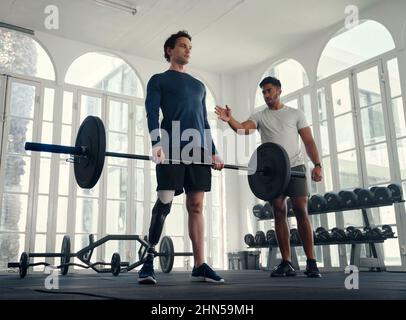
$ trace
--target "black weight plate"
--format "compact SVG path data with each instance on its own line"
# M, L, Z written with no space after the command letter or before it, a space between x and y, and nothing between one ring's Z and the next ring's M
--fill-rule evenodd
M280 145L273 143L264 143L258 147L251 157L248 165L249 169L248 180L250 188L253 193L256 197L265 201L270 201L282 195L288 184L290 179L290 165L288 156L285 150ZM267 172L261 172L265 170Z
M24 278L26 276L28 268L29 260L28 254L25 252L23 252L20 257L20 262L19 260L20 265L19 266L19 272L20 278Z
M77 158L74 164L75 177L78 185L82 188L90 189L94 187L98 181L102 172L105 158L106 144L105 129L102 121L100 118L93 116L88 116L82 123L79 129L76 139L75 146L86 147L87 151L87 156L85 157Z
M66 234L63 238L61 249L61 253L62 255L60 259L60 264L64 266L61 267L61 273L62 275L66 275L67 274L69 269L69 265L65 265L63 264L68 264L70 261L70 237L67 235Z
M172 239L168 236L164 236L161 241L160 245L159 256L160 267L164 273L169 273L172 269L174 261L174 247Z
M112 256L111 261L111 271L114 276L118 276L121 270L121 259L119 253L115 252Z

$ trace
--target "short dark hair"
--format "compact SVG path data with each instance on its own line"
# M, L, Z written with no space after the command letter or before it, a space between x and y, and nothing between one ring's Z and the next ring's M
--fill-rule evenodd
M281 84L280 80L274 77L269 76L267 77L266 77L260 82L259 87L262 88L266 84L272 84L274 86L281 88Z
M169 48L174 49L176 42L178 38L185 37L192 41L192 37L189 35L187 31L183 30L179 31L175 34L173 34L165 41L164 46L164 56L167 61L170 62L170 57L167 52L168 47Z

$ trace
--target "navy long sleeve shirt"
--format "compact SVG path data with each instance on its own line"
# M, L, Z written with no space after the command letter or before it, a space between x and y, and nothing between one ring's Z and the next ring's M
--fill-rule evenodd
M186 73L173 70L169 70L163 73L153 75L149 81L147 87L147 93L145 106L147 115L148 127L151 136L152 146L159 144L163 146L167 145L171 149L177 147L181 148L186 145L203 148L207 150L211 143L211 153L216 154L217 152L211 137L210 128L207 118L207 112L205 102L206 91L203 83ZM194 132L198 137L190 138L185 141L181 141L182 134L187 134L189 129L195 129ZM161 108L163 117L160 125L159 123L159 109ZM167 131L168 137L163 131Z

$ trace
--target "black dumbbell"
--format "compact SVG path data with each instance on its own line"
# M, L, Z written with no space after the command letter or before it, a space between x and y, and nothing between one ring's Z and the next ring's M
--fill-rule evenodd
M336 193L332 192L329 192L325 194L324 197L326 200L326 207L327 211L334 211L340 209L342 206L342 201L340 196Z
M323 243L327 243L332 241L331 236L327 230L323 227L318 227L316 230L316 242Z
M272 205L268 202L266 202L264 206L263 213L263 219L272 219L274 216L273 209Z
M255 245L258 246L265 246L267 245L266 241L266 237L264 232L262 231L257 231L255 237Z
M380 240L384 240L385 238L384 234L382 232L379 228L375 227L374 228L368 227L364 227L364 231L363 236L365 240L373 240L371 241Z
M362 206L361 207L365 206L369 206L374 204L375 203L374 194L369 190L367 189L357 188L353 190L356 194L358 198L358 206Z
M389 188L385 187L373 187L369 190L374 194L375 203L380 204L391 203L392 201L392 192Z
M344 242L348 239L347 238L345 231L336 227L331 230L331 237L332 241L337 242Z
M346 235L348 240L353 241L360 241L364 238L363 237L362 231L352 226L350 226L346 228Z
M269 245L275 245L277 244L277 240L275 231L273 230L268 230L266 234L266 240Z
M318 212L318 213L326 211L326 208L327 204L326 199L321 195L317 194L315 195L314 195L310 198L311 204L314 209L314 212Z
M403 191L401 185L397 184L389 184L388 187L391 190L392 194L392 201L397 202L403 201Z
M251 234L246 234L244 237L244 242L250 247L256 246L255 245L255 239L253 235Z
M356 207L358 203L358 199L357 195L354 191L344 190L343 190L338 193L341 199L342 204L343 208L352 208Z
M298 230L296 228L292 228L290 231L290 240L291 244L301 244L301 240Z
M387 225L383 225L382 228L382 233L385 238L392 238L394 237L394 233L391 227L392 226Z
M309 196L308 200L307 209L309 214L313 214L311 213L315 212L315 210L312 204L312 202Z
M374 233L376 241L377 240L382 240L386 239L386 238L383 233L382 230L377 227L373 227L375 228L372 228L372 232Z
M262 204L258 204L254 205L253 209L253 213L256 218L261 219L262 219L263 215L264 207Z

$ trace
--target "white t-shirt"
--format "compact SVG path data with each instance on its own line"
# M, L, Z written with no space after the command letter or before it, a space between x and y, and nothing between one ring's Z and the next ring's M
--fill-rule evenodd
M284 105L281 109L273 110L268 107L261 111L256 112L252 114L249 119L255 123L260 134L262 143L270 142L280 144L286 151L289 158L291 167L293 167L304 164L304 160L299 143L299 130L308 126L304 113L300 110Z

